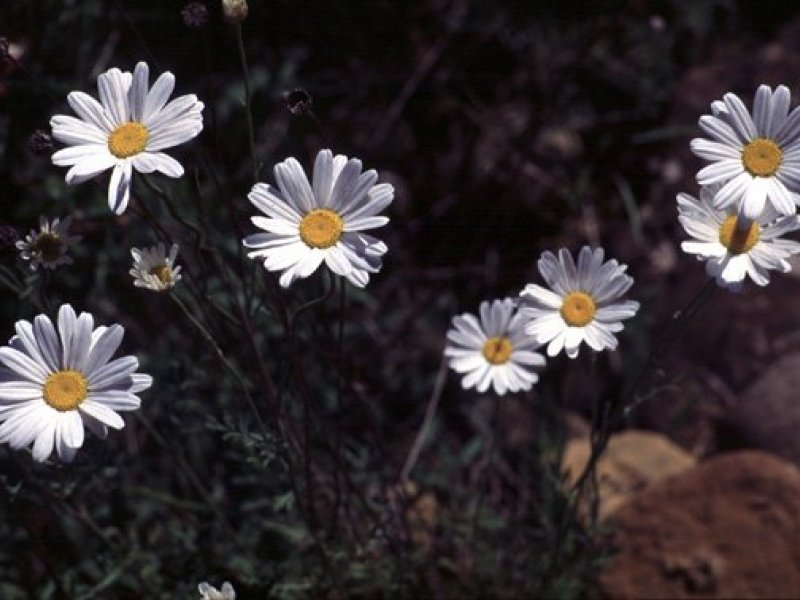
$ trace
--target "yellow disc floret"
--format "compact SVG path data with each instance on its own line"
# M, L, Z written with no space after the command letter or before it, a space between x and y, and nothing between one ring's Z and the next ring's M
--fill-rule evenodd
M783 157L782 151L776 142L767 138L756 138L745 145L742 151L742 162L745 169L753 176L769 177L774 175L780 167Z
M727 248L730 253L735 255L749 252L756 244L759 240L760 234L760 227L756 222L752 222L748 228L744 229L737 228L737 216L733 215L726 218L719 228L719 240L721 244Z
M590 323L596 314L597 308L594 299L588 294L580 291L576 291L570 293L564 297L560 311L561 316L569 326L582 327Z
M127 158L143 152L146 148L149 137L149 131L144 125L138 122L125 122L110 133L108 140L108 147L110 152L118 158Z
M483 344L482 353L485 359L492 365L499 365L508 362L512 352L513 348L509 338L505 337L491 337Z
M303 242L310 247L325 249L335 245L341 237L344 226L344 222L340 215L334 211L327 209L314 209L304 216L299 225L299 234Z
M43 263L50 263L56 261L61 255L64 244L59 236L51 233L42 233L36 239L32 245L32 254L40 259Z
M43 398L48 405L59 411L66 411L73 410L83 402L88 392L88 381L80 372L72 370L62 370L53 373L45 380L43 391Z
M149 273L154 276L158 278L160 282L164 284L168 284L172 282L173 278L172 274L172 270L167 264L156 266L150 269Z

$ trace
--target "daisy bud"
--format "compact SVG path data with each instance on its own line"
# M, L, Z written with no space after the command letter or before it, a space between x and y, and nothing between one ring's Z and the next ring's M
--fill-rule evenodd
M30 151L37 155L48 155L53 151L54 147L53 140L50 134L43 130L39 129L34 132L30 137L28 141L28 147Z
M5 224L0 226L0 251L15 247L16 242L19 240L19 232L14 226Z
M248 17L248 6L246 0L222 0L222 7L225 18L230 22L236 24L241 23Z
M182 9L181 13L184 23L187 27L194 28L200 28L206 25L208 21L209 15L207 7L202 2L190 2Z
M313 101L313 98L305 89L297 88L292 91L284 94L283 99L286 108L294 115L304 115L310 112Z

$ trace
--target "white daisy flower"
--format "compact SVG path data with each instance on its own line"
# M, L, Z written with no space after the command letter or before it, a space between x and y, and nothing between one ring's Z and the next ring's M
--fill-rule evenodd
M538 262L538 269L550 289L534 284L528 284L521 293L522 303L519 310L529 320L525 331L542 344L548 343L547 353L550 357L557 355L563 348L569 358L576 358L581 342L585 341L594 351L615 350L619 342L613 334L624 329L621 321L633 317L639 307L639 303L631 300L617 302L633 284L633 278L626 274L627 265L621 265L615 260L603 261L605 251L601 248L592 249L584 245L579 254L577 268L571 254L565 248L559 251L558 257L549 251L544 252Z
M525 319L516 310L514 300L508 299L481 302L479 311L480 321L475 315L464 313L453 318L452 327L447 333L448 342L445 351L451 369L464 374L461 384L465 390L474 387L483 394L491 384L498 395L530 389L538 380L538 374L532 369L544 367L545 359L541 354L533 351L541 345L524 333Z
M134 260L130 273L134 280L134 286L141 287L155 291L164 291L172 288L181 278L181 267L174 265L179 249L178 244L173 243L167 256L164 243L159 242L156 246L142 249L132 248L130 252Z
M140 399L136 394L150 387L153 379L147 374L137 373L138 361L133 355L110 360L122 341L124 330L120 325L94 327L93 315L84 312L77 316L70 305L64 304L58 310L57 329L46 315L38 315L32 324L24 319L15 324L16 333L7 346L0 347L0 441L16 449L33 444L32 453L35 460L42 462L50 456L54 447L62 461L71 461L84 440L84 426L102 439L107 435L107 427L121 429L125 423L117 412L139 409Z
M149 84L149 69L146 63L140 61L136 66L133 74L113 68L100 75L97 80L100 102L83 92L73 91L68 96L68 102L79 118L63 115L55 115L50 121L54 138L69 146L52 154L54 165L71 167L65 177L67 184L79 184L113 167L108 192L108 205L115 214L123 214L129 201L132 169L146 174L156 171L173 178L182 176L184 171L181 164L162 150L187 142L199 134L203 129L202 116L203 105L194 94L181 96L167 103L176 82L171 72L161 74L150 89Z
M200 600L235 600L236 594L232 585L228 582L224 582L222 586L219 590L213 586L206 582L198 584L198 590L202 595Z
M281 271L280 284L286 288L295 280L310 276L323 261L334 273L345 277L356 286L363 287L369 282L370 273L377 273L382 265L382 257L388 247L381 241L362 231L384 226L390 219L377 214L393 201L394 189L389 183L376 184L378 175L373 169L363 173L361 160L340 155L333 156L330 150L321 150L316 157L311 185L298 161L291 157L276 165L274 171L278 187L257 183L247 198L268 217L252 216L252 223L266 232L249 235L243 241L244 246L256 249L248 253L248 257L264 259L263 266L270 271Z
M785 86L779 86L773 91L768 85L761 85L755 95L753 117L737 95L728 92L722 100L712 103L712 115L703 115L698 124L712 139L696 138L691 141L691 149L697 156L713 162L698 172L697 181L703 186L721 184L713 199L713 208L724 209L734 206L743 217L752 220L758 219L768 201L779 214L789 215L795 213L796 193L800 191L800 109L796 108L789 114L790 92Z
M23 260L28 261L31 270L36 271L39 266L49 269L54 269L62 265L72 264L73 260L67 253L69 247L81 240L81 236L72 236L67 233L71 222L71 217L67 217L62 220L55 218L51 221L42 215L39 220L39 230L33 230L22 240L17 241L15 245L20 252L20 256Z
M800 243L778 237L786 233L800 229L800 215L781 216L769 207L756 221L746 221L731 207L725 210L714 209L711 203L715 189L702 188L699 200L687 194L681 194L677 196L680 223L693 240L682 242L681 247L685 252L697 255L698 260L706 260L706 272L714 278L719 286L739 292L747 275L758 285L765 286L770 282L769 270L790 271L789 257L800 252Z

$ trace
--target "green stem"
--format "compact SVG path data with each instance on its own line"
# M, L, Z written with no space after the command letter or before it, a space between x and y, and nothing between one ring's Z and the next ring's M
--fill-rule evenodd
M10 290L14 292L18 297L22 297L25 290L21 283L17 281L15 275L8 269L0 264L0 284L2 284Z
M407 481L417 462L432 425L444 387L448 370L447 360L443 352L439 368L438 369L432 393L428 401L424 417L405 462L400 474L399 480L402 484Z
M228 369L239 384L250 408L263 435L268 438L268 431L264 422L248 390L247 384L235 366L227 357L212 335L205 327L192 313L188 306L174 293L170 293L170 297L181 309L185 315L194 326L201 334L214 348L221 362Z
M236 536L236 531L232 524L218 505L210 499L208 488L180 452L176 451L157 430L149 420L141 411L137 411L136 415L139 420L158 443L171 455L175 457L178 466L184 473L198 493L219 520L229 531L232 535Z
M556 538L549 566L545 573L543 587L554 574L558 565L566 533L575 521L587 484L596 486L597 476L596 470L599 459L607 447L613 428L620 418L627 417L642 401L636 394L653 367L658 364L668 350L711 296L717 287L715 282L712 278L687 304L684 308L676 312L658 342L653 348L628 389L621 394L618 400L599 398L594 407L590 437L591 450L588 462L573 486L556 533ZM595 526L596 507L593 508L589 527Z
M248 139L251 155L254 183L258 183L258 163L256 154L255 139L252 111L252 93L244 43L241 23L235 24L235 34L237 43L239 58L242 70L245 90L245 111L248 133Z

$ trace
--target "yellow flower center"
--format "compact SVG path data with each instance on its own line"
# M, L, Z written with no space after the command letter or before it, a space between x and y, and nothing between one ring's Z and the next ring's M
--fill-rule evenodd
M72 410L81 404L87 396L88 390L88 380L80 373L73 370L62 370L51 374L46 380L43 389L43 396L46 403L55 409L62 412Z
M742 162L745 169L753 176L769 177L775 174L779 168L782 162L783 155L781 150L777 143L770 139L766 138L757 138L748 143L742 150Z
M737 227L737 216L733 215L726 218L719 228L719 240L721 244L727 248L730 253L735 255L749 252L756 244L759 240L760 234L760 227L756 222L752 222L748 228L744 230Z
M171 283L173 278L172 275L172 271L167 264L163 265L156 266L150 269L149 273L153 275L159 279L162 283L167 284Z
M509 338L505 337L492 337L485 342L482 349L482 353L484 357L490 364L497 365L506 363L510 358L513 348Z
M63 243L59 236L51 233L41 233L32 246L32 254L36 256L44 262L54 262L60 257Z
M304 216L299 225L299 234L301 238L309 247L325 249L335 245L341 237L343 230L344 222L338 213L328 209L314 209Z
M127 158L143 152L146 148L149 137L148 129L142 124L138 122L126 122L119 126L109 135L108 142L108 147L111 153L118 158Z
M582 327L590 323L597 312L597 308L594 299L588 294L580 291L576 291L568 294L563 300L560 313L565 322L570 326Z

